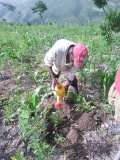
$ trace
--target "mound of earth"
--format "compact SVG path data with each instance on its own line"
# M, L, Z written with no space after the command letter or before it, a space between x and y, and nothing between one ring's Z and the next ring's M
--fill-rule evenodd
M105 117L104 113L101 112L101 117L99 117L100 121L99 126L98 123L96 120L96 112L90 112L88 113L82 113L79 118L75 121L71 121L73 122L68 125L66 122L66 127L64 123L64 127L60 129L63 134L65 138L64 144L63 144L60 146L62 151L61 155L56 156L52 159L55 160L115 160L115 158L120 150L120 135L109 135L106 126L102 124L105 124L106 117ZM106 122L109 123L111 122Z

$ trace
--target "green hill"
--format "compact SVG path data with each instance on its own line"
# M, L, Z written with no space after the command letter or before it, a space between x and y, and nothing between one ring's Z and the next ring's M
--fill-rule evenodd
M92 0L67 0L63 1L65 0L43 0L43 1L47 6L48 9L44 15L44 23L53 22L60 24L71 24L75 23L80 24L88 24L89 22L100 21L104 16L102 9L98 9L94 4ZM8 21L8 22L27 23L41 23L41 20L38 14L33 14L31 9L34 5L37 0L25 0L19 1L13 0L15 1L8 0L5 2L0 2L0 17L1 21L3 19ZM109 0L109 6L113 8L118 9L120 8L120 1L118 0Z

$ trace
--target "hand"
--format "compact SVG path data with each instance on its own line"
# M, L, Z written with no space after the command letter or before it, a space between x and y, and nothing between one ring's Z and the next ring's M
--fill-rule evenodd
M56 85L58 81L57 82L57 78L54 78L52 81L52 90L54 90Z
M67 80L63 82L63 87L64 85L65 90L67 90L70 84L68 80Z
M108 95L108 100L109 104L113 105L115 103L115 99L120 96L120 95L116 89L115 88L115 84L114 82L110 88Z
M54 72L52 73L54 78L57 79L55 78L59 78L61 72L60 72L57 74L55 74Z

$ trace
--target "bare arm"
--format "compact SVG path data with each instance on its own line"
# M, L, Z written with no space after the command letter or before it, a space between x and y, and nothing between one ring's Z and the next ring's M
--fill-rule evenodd
M57 78L59 78L60 74L60 72L57 74L56 74L52 71L52 67L50 66L47 67L47 68L51 77L52 81L53 80Z
M108 95L108 100L109 104L114 104L115 99L118 95L119 97L119 94L115 88L115 84L114 82L110 88Z

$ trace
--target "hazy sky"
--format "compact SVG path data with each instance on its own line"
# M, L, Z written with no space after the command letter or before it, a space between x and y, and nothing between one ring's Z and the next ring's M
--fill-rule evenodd
M20 6L24 6L24 5L27 7L33 5L34 2L35 4L36 0L0 0L0 2L6 3L17 6L17 7ZM27 4L28 5L26 5L26 4Z
M0 5L0 15L3 19L7 19L8 21L12 21L17 19L19 22L23 20L28 14L29 12L29 20L31 17L32 12L31 8L32 8L34 4L37 0L0 0L0 2L6 3L7 4L12 5L16 7L15 12L15 13L10 10L5 6L1 4Z
M13 4L19 4L23 3L27 1L30 1L28 0L0 0L0 2L8 3Z

